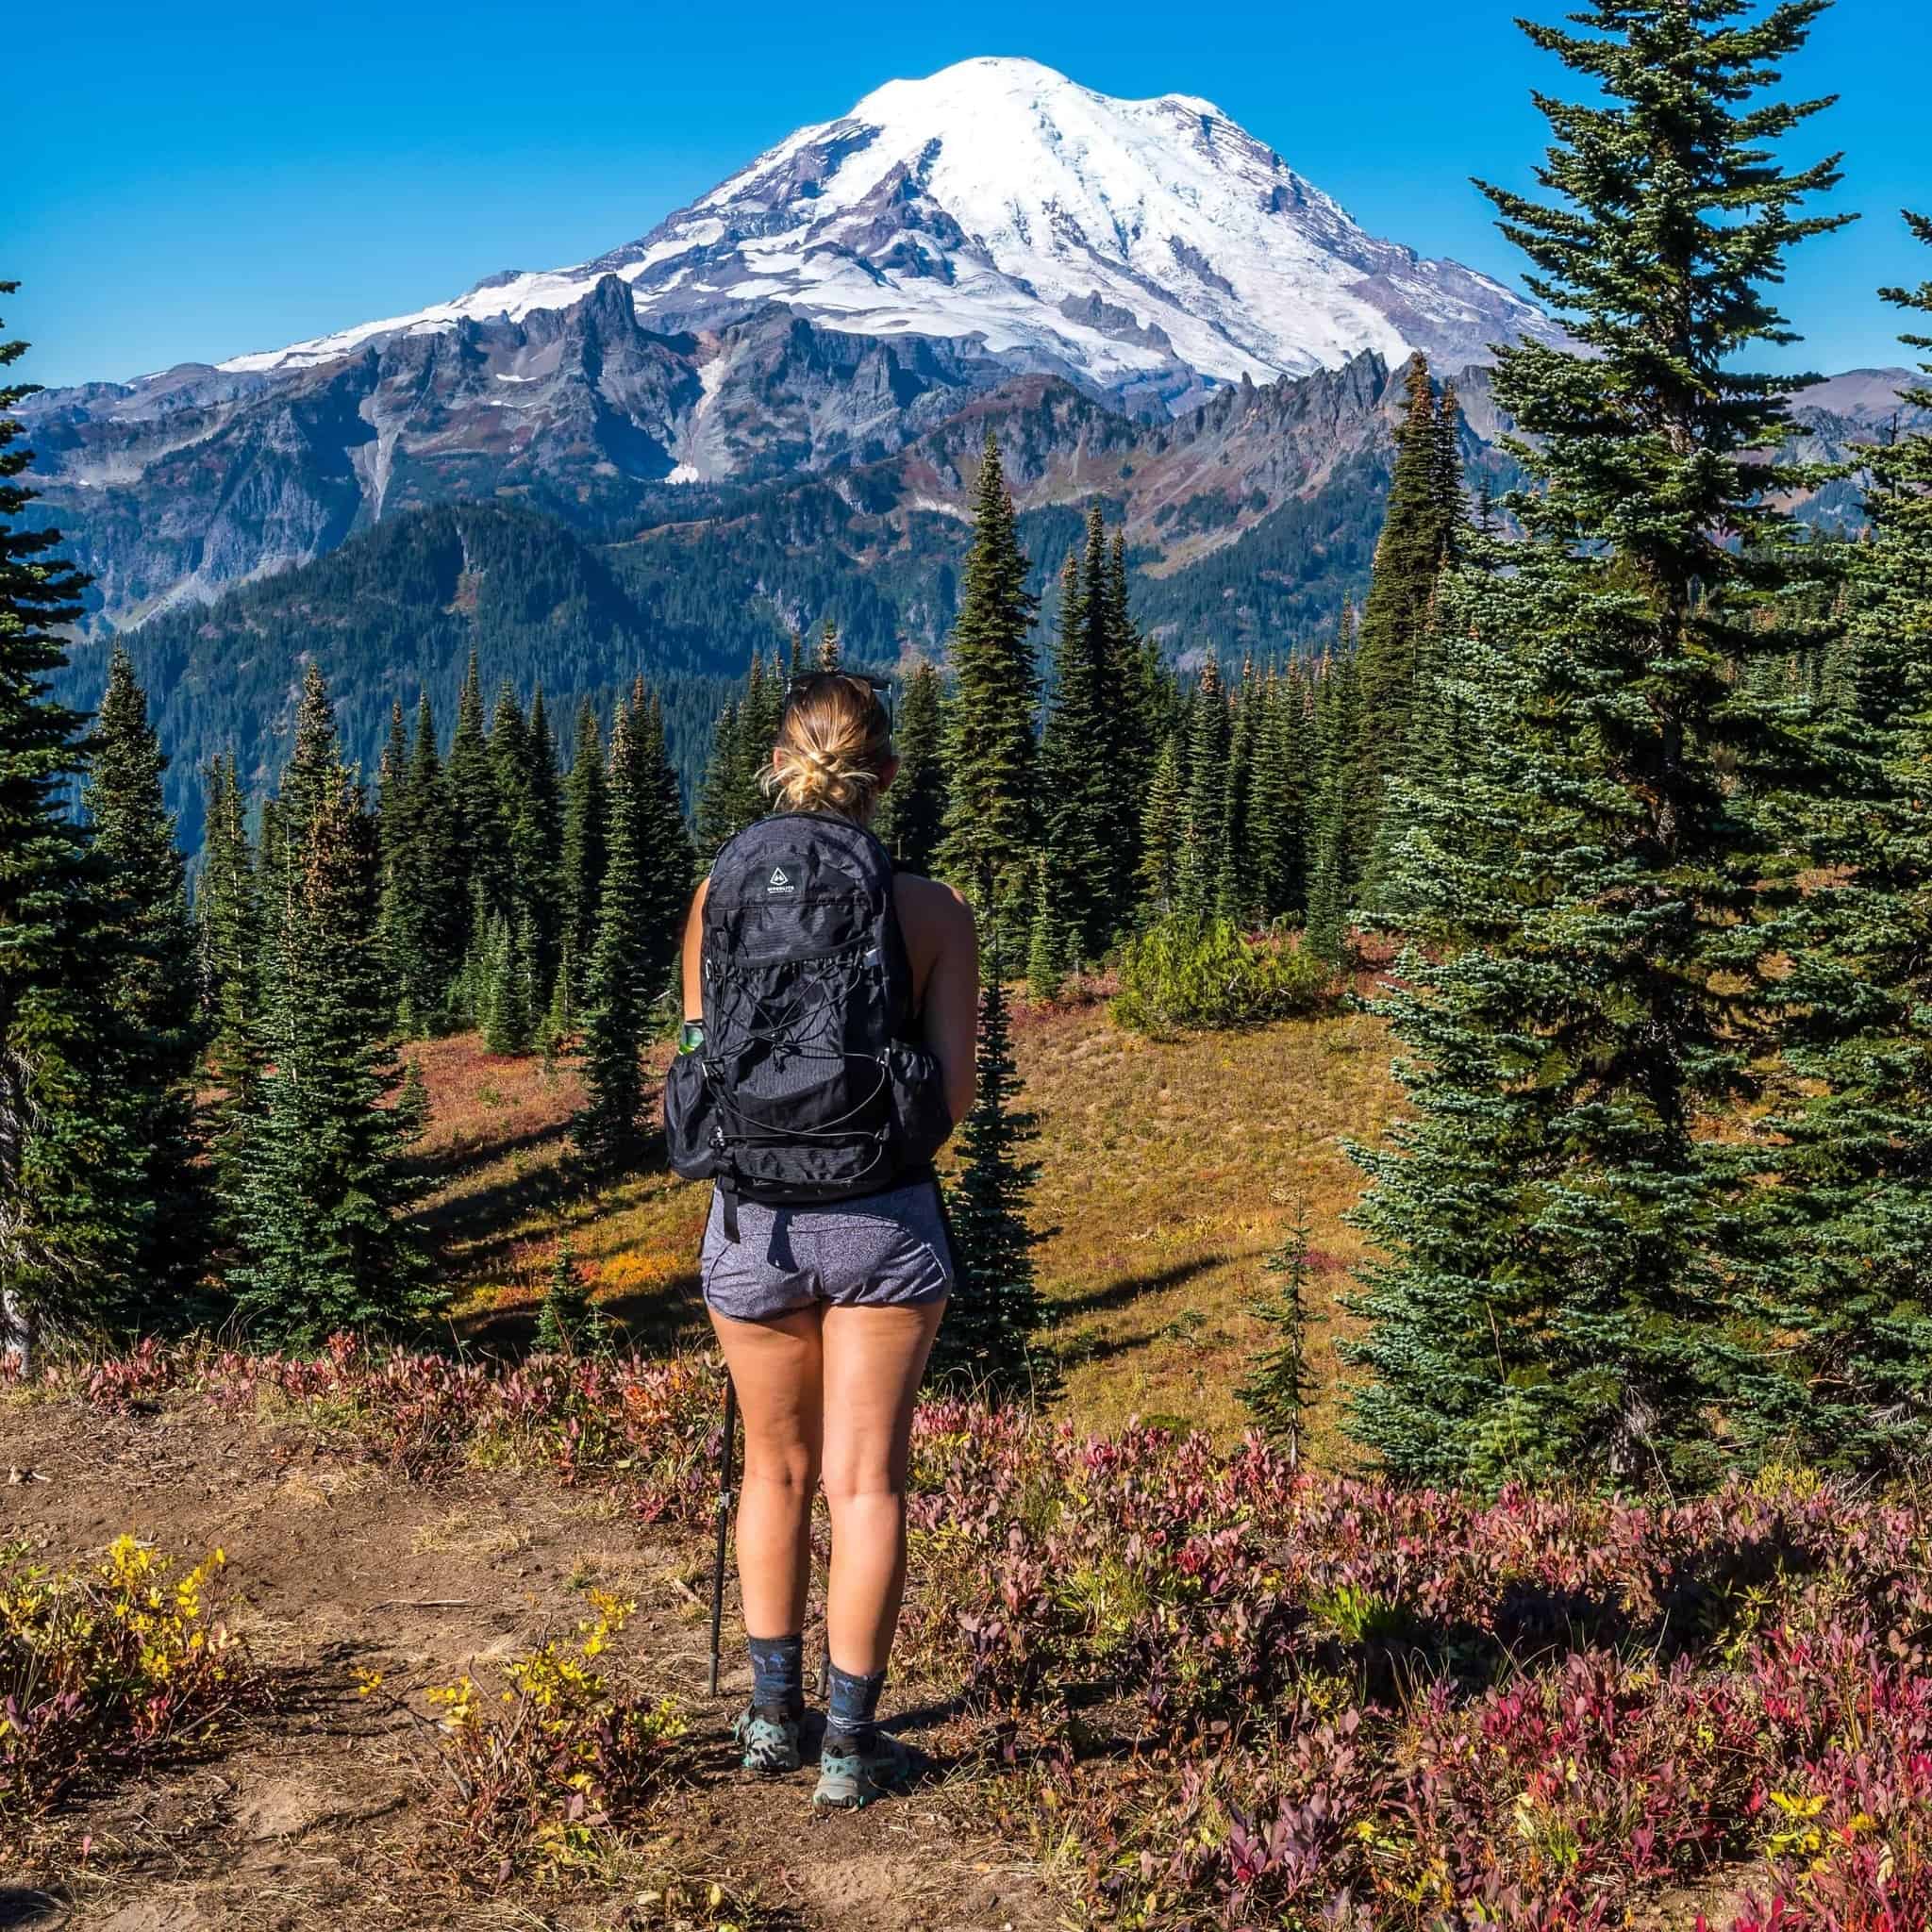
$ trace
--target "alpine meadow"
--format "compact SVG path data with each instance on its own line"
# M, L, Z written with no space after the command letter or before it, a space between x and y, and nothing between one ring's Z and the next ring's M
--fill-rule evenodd
M1521 24L1543 152L1501 155L1480 97L1455 123L1515 281L1380 237L1206 98L1116 99L1026 58L967 58L796 131L641 236L573 267L492 274L454 300L218 360L42 390L0 341L0 1925L157 1932L425 1928L976 1932L1925 1932L1932 1924L1932 211L1852 206L1860 128L1831 90L1832 0L1586 0ZM707 921L770 945L770 912L717 915L733 853L780 832L781 733L828 688L891 721L886 789L838 831L878 865L869 987L907 972L890 870L941 882L973 911L981 989L957 1009L975 1084L919 1151L950 1285L890 1499L908 1526L888 1707L910 1776L889 1805L825 1810L750 1776L766 1663L725 1562L733 1506L771 1509L707 1310L715 1172L720 1225L805 1201L677 1156L677 1081L723 1050ZM1797 270L1859 220L1927 273L1881 289L1907 365L1795 374ZM838 1713L830 1457L786 1478L811 1532L802 1657ZM0 290L37 337L31 279Z

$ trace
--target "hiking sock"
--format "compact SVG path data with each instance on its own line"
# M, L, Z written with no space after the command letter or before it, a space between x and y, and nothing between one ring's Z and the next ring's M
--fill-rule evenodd
M803 1640L801 1634L770 1638L747 1637L753 1681L751 1703L757 1714L771 1721L798 1722L804 1711L803 1669Z
M867 1755L875 1749L877 1736L876 1710L886 1676L885 1670L863 1675L846 1673L834 1664L830 1668L829 1696L824 1748L828 1751Z

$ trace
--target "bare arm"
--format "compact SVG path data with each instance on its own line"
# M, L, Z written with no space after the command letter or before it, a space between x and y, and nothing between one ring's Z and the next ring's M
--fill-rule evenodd
M923 1022L925 1042L941 1066L949 1114L956 1128L973 1105L976 1083L976 1048L979 979L975 922L969 903L954 889L916 876L902 875L898 883L898 903L917 981L923 976Z
M683 1014L687 1021L700 1021L703 1017L701 959L702 952L702 915L708 887L708 878L700 882L692 897L682 938Z

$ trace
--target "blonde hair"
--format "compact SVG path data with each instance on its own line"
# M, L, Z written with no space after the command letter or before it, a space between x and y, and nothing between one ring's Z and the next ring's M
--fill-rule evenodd
M828 671L811 675L793 687L779 725L773 763L759 777L767 795L779 794L790 810L832 812L862 822L871 813L892 755L890 718L876 691L864 679Z

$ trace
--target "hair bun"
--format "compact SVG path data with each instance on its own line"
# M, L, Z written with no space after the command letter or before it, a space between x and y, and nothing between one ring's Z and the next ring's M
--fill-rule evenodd
M890 722L875 691L865 681L846 675L829 675L812 678L790 698L778 732L773 763L759 777L766 793L780 793L792 809L826 810L859 819L868 815L891 756Z

